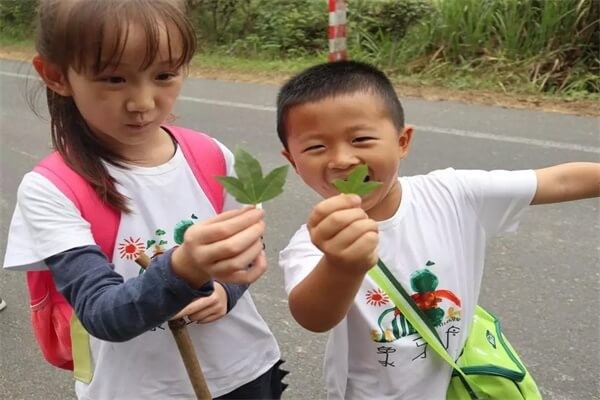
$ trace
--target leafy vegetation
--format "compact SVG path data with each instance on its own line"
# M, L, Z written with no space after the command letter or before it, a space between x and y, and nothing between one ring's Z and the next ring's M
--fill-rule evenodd
M483 88L512 93L538 93L570 98L600 99L600 0L347 0L349 54L351 58L370 62L384 69L395 81L440 85L456 89ZM239 63L251 69L288 70L294 72L314 62L326 59L328 14L326 0L188 0L191 18L198 32L201 62L239 70ZM2 0L0 7L0 45L8 38L16 40L29 37L35 0Z

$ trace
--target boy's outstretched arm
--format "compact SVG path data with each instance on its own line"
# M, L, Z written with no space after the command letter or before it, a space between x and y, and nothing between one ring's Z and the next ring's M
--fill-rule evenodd
M588 163L580 162L578 163L567 163L536 170L537 180L537 187L536 192L531 202L532 205L554 203L575 200L600 196L600 163Z
M313 210L307 224L312 241L324 254L320 261L311 273L290 292L289 299L290 311L299 324L310 331L323 332L332 328L345 317L367 272L377 261L378 230L376 222L370 219L360 207L360 198L355 195L339 195L320 202Z

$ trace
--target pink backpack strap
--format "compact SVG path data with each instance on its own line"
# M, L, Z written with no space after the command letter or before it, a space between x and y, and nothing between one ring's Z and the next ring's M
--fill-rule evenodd
M101 200L92 187L87 181L69 167L58 153L54 152L42 160L34 169L34 171L44 176L50 181L66 196L71 200L80 211L83 218L90 223L92 235L97 243L109 260L112 259L118 226L120 221L120 212Z
M167 128L175 138L180 146L185 157L197 180L218 214L223 210L224 196L224 190L221 184L213 177L218 176L223 176L227 174L225 158L221 149L217 142L207 135L203 133L175 126L167 126Z
M74 366L72 351L71 334L71 318L73 311L71 307L56 288L50 271L28 271L26 275L30 298L31 310L31 317L33 332L47 361L53 365L64 369L73 370ZM55 152L45 158L34 167L34 171L45 177L57 187L63 194L69 198L80 211L83 218L89 222L94 239L108 259L112 259L117 230L119 225L120 213L99 199L92 187L81 177L67 165L59 154Z

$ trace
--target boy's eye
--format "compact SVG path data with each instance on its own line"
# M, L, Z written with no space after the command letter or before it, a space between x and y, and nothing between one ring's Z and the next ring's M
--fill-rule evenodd
M114 84L124 83L125 81L126 80L122 77L116 76L106 76L108 77L103 77L98 80L109 83Z
M369 140L373 140L376 138L365 136L361 137L358 137L354 139L353 138L353 142L361 143L371 141Z
M307 147L301 152L305 152L319 150L325 147L322 145L313 145L308 147Z

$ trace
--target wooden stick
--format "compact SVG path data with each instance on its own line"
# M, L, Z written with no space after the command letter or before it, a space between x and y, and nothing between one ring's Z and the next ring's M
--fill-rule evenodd
M168 321L168 325L175 340L192 386L198 400L211 400L212 398L204 377L198 358L196 356L195 350L186 327L187 323L183 318L173 319ZM149 266L151 259L145 253L141 253L135 261L141 267L145 269Z

